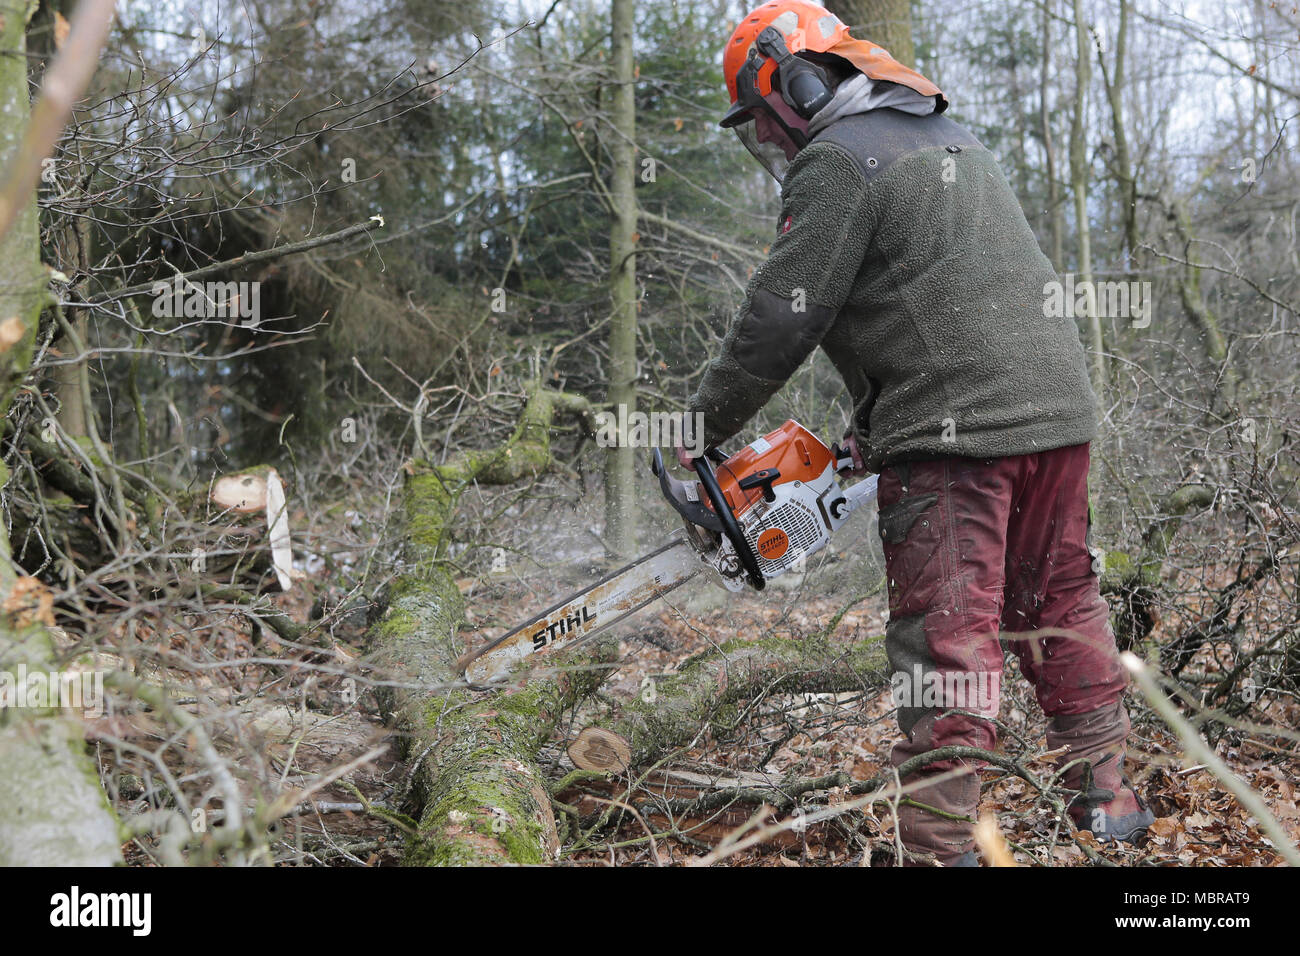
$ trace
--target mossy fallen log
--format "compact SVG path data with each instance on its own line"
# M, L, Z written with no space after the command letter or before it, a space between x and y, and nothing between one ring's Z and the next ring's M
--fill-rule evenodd
M730 767L724 780L662 763L700 737L706 727L722 745L754 712L755 701L770 697L856 693L875 694L888 684L888 665L881 636L851 644L835 644L818 635L800 640L783 638L737 639L685 663L676 674L644 684L639 698L624 705L615 719L595 723L582 730L569 753L581 769L555 784L556 797L569 813L582 816L595 811L590 795L603 792L609 798L598 802L604 824L618 821L620 800L638 809L655 829L670 827L694 840L713 844L744 822L761 803L784 813L797 805L802 794L852 785L852 778L840 771L819 778L775 778ZM655 794L652 799L635 799L622 792L624 783L592 776L598 772L636 777L639 792Z
M406 862L414 866L549 862L559 849L548 783L535 756L564 713L595 690L608 674L613 645L604 643L587 665L538 676L521 688L483 698L458 683L456 663L464 650L456 636L465 618L465 604L445 558L449 530L460 494L473 483L505 485L540 475L551 466L550 427L559 416L589 416L586 400L532 386L516 432L497 450L466 453L438 467L421 461L408 464L403 500L404 530L400 568L390 587L387 611L370 634L374 662L397 685L384 690L381 703L402 736L404 753L411 766L417 819L416 833L406 841ZM800 641L783 639L735 640L684 665L678 673L659 681L654 692L630 703L609 728L632 742L633 765L643 764L690 741L706 725L723 734L740 719L747 704L764 694L876 691L887 684L887 668L881 639L846 646L817 637Z
M461 493L472 484L507 484L539 476L551 467L550 429L556 417L589 415L586 399L532 385L516 431L499 449L466 453L436 467L421 461L408 464L403 500L404 534L399 570L390 587L388 609L369 637L375 663L397 683L414 684L424 689L389 688L380 701L403 738L403 749L413 769L413 794L419 805L417 831L405 844L408 865L537 864L554 859L559 847L546 779L536 762L536 752L566 709L605 678L603 669L586 669L531 683L516 693L483 697L457 685L456 661L464 650L456 636L465 616L464 602L445 558L448 528Z
M619 717L604 727L629 742L632 768L645 766L694 739L706 724L716 736L731 731L760 696L880 691L889 681L883 636L850 644L838 644L817 636L799 640L776 637L757 640L733 639L714 651L687 661L677 672L643 687L641 695L624 707Z

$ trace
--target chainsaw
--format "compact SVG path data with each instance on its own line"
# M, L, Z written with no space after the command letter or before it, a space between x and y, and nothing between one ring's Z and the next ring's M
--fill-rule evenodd
M485 689L504 680L525 659L574 647L706 571L712 571L729 590L763 590L767 581L778 577L821 549L854 510L876 498L877 475L842 490L836 478L853 467L852 452L837 445L827 446L797 422L789 421L729 457L713 448L692 461L697 481L683 481L669 475L659 448L652 451L651 468L668 503L678 512L686 525L658 549L613 572L461 659L461 671L470 688Z

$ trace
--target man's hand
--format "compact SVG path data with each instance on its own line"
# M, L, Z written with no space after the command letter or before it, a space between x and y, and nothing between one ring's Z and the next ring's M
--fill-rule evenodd
M676 456L680 466L688 471L693 471L693 458L680 444L676 449Z
M844 437L844 448L851 453L853 464L849 474L855 477L865 475L869 473L854 434L851 429Z

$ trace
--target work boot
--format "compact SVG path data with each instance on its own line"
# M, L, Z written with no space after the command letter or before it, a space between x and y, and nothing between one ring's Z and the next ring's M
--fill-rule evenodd
M978 806L979 794L979 778L975 772L968 770L960 776L925 785L908 793L898 811L900 835L904 846L913 853L933 856L942 866L965 866L978 865L974 855L973 825L971 821ZM943 814L938 815L905 802L909 799L934 808ZM906 779L904 784L916 784L919 778L913 776ZM907 865L926 865L918 861L909 861ZM936 771L930 770L922 777L935 775Z
M1069 807L1070 815L1079 829L1090 831L1100 842L1134 842L1144 835L1155 818L1145 802L1124 777L1116 789L1095 787L1081 791Z
M1091 832L1101 842L1132 842L1141 837L1155 820L1154 815L1122 773L1125 745L1130 726L1127 713L1121 702L1084 714L1051 717L1046 740L1050 750L1068 745L1069 751L1058 759L1058 766L1068 766L1063 778L1064 786L1079 792L1070 802L1068 810L1077 828Z

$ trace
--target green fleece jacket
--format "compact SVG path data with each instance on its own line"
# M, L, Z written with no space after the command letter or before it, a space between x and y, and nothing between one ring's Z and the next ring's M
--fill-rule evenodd
M742 307L691 401L691 411L703 412L708 445L718 445L737 433L820 344L840 373L854 402L854 429L870 469L904 461L953 456L988 458L1036 452L1090 441L1095 435L1094 402L1077 327L1070 319L1044 316L1045 285L1059 279L1038 246L1024 214L992 155L963 127L939 114L919 117L886 108L834 121L794 158L784 179L778 234L768 259L753 275Z

